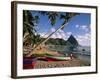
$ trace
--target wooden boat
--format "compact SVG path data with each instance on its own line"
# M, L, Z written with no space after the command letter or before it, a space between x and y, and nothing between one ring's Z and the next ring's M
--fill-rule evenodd
M68 57L66 57L62 56L64 57L60 56L48 56L48 59L60 60L70 60L72 58Z

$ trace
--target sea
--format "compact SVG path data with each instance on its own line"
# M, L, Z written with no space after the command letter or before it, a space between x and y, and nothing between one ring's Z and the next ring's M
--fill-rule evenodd
M89 63L91 63L91 47L89 46L80 46L76 49L78 50L73 51L73 52L78 59L85 61ZM66 46L58 45L49 45L48 48L49 50L56 51L62 54L68 55L69 53L67 52L69 52ZM84 48L84 52L83 50Z

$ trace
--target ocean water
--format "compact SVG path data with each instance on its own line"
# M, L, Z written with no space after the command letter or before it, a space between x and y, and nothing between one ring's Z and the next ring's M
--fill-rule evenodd
M73 51L73 55L74 53L76 57L81 60L91 63L91 51L90 53L91 50L89 46L80 46L82 47L78 47L77 51ZM49 50L60 52L61 54L65 54L68 55L69 54L69 50L68 50L67 46L55 45L57 46L53 45L51 46L53 47L48 47ZM85 51L82 51L82 49L85 49Z
M77 54L77 58L81 60L83 60L89 63L91 62L91 55L81 54Z

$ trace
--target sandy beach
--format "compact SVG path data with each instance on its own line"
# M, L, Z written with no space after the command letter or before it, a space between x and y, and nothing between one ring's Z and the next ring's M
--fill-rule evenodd
M65 67L74 67L83 66L87 66L91 65L87 62L77 59L71 59L73 60L63 61L49 61L51 62L45 61L36 61L35 65L34 66L35 69L44 68L52 68Z

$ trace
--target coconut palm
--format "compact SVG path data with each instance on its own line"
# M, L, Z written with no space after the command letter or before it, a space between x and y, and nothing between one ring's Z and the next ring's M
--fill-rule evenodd
M54 26L57 21L57 17L59 17L59 13L51 11L52 12L43 11L39 11L40 14L44 16L47 16L49 21L50 21L51 25Z
M76 13L64 13L66 14L61 14L60 17L60 19L63 19L63 22L61 26L53 32L43 41L36 46L35 47L31 52L31 53L26 56L31 56L33 51L35 51L33 50L39 47L37 46L40 46L46 42L52 35L61 29L64 29L65 25L66 27L68 23L71 19L73 17L76 15L79 15ZM43 13L49 16L48 17L50 20L51 21L51 25L54 25L55 24L57 19L58 13L54 12L50 12L52 13ZM54 14L55 14L55 15L54 16Z
M59 16L57 12L48 12L47 14L48 18L51 22L51 25L54 26L57 20L58 15Z
M30 44L32 42L33 44L32 40L35 39L35 35L36 31L35 26L36 28L38 21L39 23L39 17L37 16L33 16L31 12L27 10L24 10L23 13L23 43L24 43L28 40Z
M62 25L48 36L46 39L38 45L45 43L53 34L60 30L60 29L64 29L65 26L67 26L68 22L71 20L72 17L74 17L75 15L79 15L77 13L65 13L65 15L63 14L60 15L60 19L63 19L63 22ZM55 13L52 13L52 15L50 14L50 15L48 14L49 17L51 21L51 25L52 25L52 22L54 23L53 25L55 24L54 22L55 22L55 20L52 21L52 19L51 18L53 18L53 19L58 19L56 18L59 15L55 12ZM54 14L56 14L54 15ZM55 16L55 17L54 17ZM54 18L53 17L54 17ZM54 21L54 22L53 22Z

